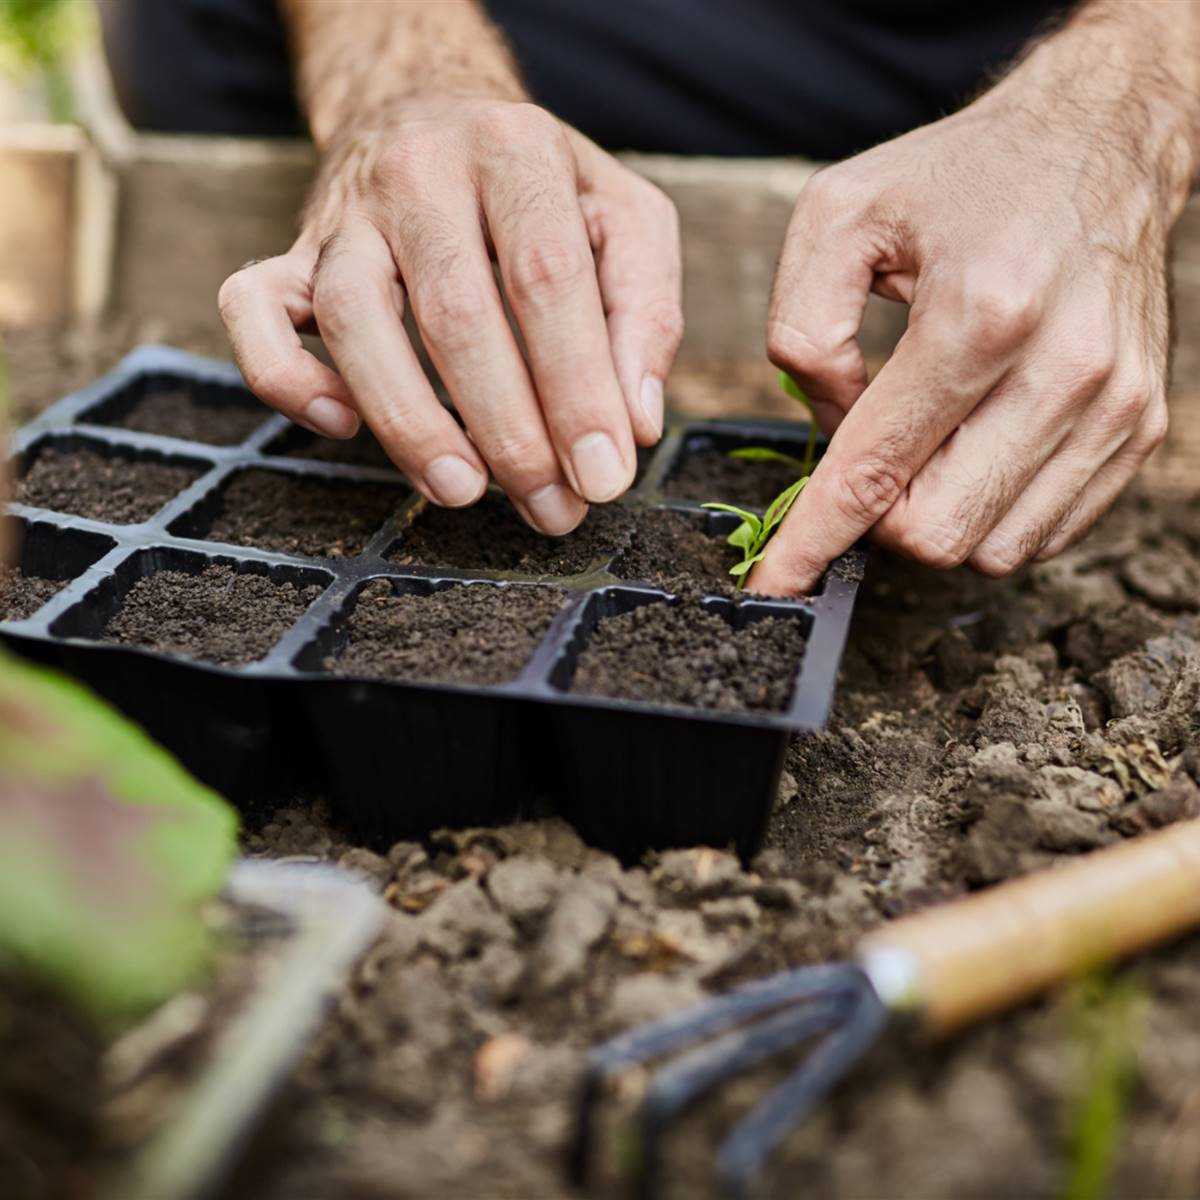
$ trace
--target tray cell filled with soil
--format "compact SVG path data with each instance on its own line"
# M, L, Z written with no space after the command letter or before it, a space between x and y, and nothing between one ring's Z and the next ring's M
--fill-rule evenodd
M621 548L630 527L629 510L615 505L593 506L579 527L562 538L548 538L529 527L504 496L491 492L471 508L448 509L430 505L417 514L385 556L395 565L511 573L535 577L566 577L578 575L603 565Z
M78 418L80 422L224 447L240 444L262 425L271 414L265 406L244 388L188 379L181 375L155 373L142 376L114 396L83 410Z
M205 473L209 464L197 459L128 449L79 438L52 438L36 443L23 457L14 491L14 500L25 505L119 525L146 522Z
M576 655L557 664L554 682L576 694L720 711L778 713L788 708L812 616L797 607L752 602L736 605L725 601L671 602L648 593L613 589L593 594L581 618Z
M298 426L292 426L270 441L264 449L265 454L297 459L374 468L394 471L395 467L372 432L364 425L353 438L342 440L324 438Z
M113 539L100 534L61 528L48 522L10 520L6 532L8 543L15 551L14 562L0 565L0 621L25 620L33 616L48 602L116 545Z
M678 455L666 473L662 489L667 498L700 502L718 501L761 511L781 492L800 476L799 465L774 461L750 461L731 457L729 452L746 446L760 446L776 450L802 462L805 448L804 437L748 436L738 433L690 433L684 440Z
M568 601L567 592L550 586L375 578L355 590L334 620L296 657L295 666L308 675L303 701L312 735L323 756L330 792L344 820L366 838L383 840L424 832L441 825L482 824L518 817L528 801L554 785L547 771L546 739L536 707L516 690L516 681Z
M702 588L711 592L730 593L736 590L735 582L728 569L741 559L740 552L728 545L726 538L739 521L730 514L706 513L702 514L659 508L646 508L635 512L627 545L611 564L609 571L624 582L646 582L669 590Z
M368 678L498 686L518 677L567 599L560 588L489 584L434 584L424 580L401 580L381 578L372 580L359 590L346 617L323 636L321 648L308 648L297 661L338 675Z
M391 484L333 479L261 469L249 469L234 473L223 485L171 525L172 534L309 557L341 558L358 555L409 495L407 489Z
M568 701L553 708L554 749L563 784L562 811L588 841L629 860L647 848L691 843L734 846L745 855L759 844L772 804L793 722L790 712L813 616L801 606L757 602L679 601L646 589L611 587L589 595L550 673L550 683Z
M51 631L58 636L89 639L150 650L220 666L238 666L261 660L312 604L334 577L324 572L214 557L183 550L152 549L133 554L93 591L55 621Z

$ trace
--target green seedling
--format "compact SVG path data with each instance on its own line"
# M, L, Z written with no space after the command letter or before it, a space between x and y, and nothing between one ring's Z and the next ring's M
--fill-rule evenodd
M768 540L783 520L808 481L814 465L816 446L816 427L809 400L787 372L779 372L782 389L806 408L809 418L807 440L803 460L770 447L748 446L730 451L728 456L746 461L777 462L792 466L800 477L774 499L761 518L753 512L720 502L703 503L705 509L728 512L741 517L741 524L727 537L727 543L742 551L742 560L730 568L730 574L737 578L739 589L743 588L747 574L764 556Z
M765 550L768 540L784 518L808 481L807 476L797 480L774 499L761 518L753 512L720 502L707 502L702 507L711 510L728 512L741 517L741 523L727 538L727 543L742 551L742 560L731 567L729 573L737 578L739 590L744 586L746 574L765 556Z

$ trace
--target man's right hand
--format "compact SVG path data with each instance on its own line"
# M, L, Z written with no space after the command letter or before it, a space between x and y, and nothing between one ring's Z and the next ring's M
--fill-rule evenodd
M680 249L676 213L666 196L575 131L533 104L474 98L407 101L331 140L299 239L286 254L245 267L224 282L219 306L248 386L266 403L317 434L346 439L364 419L398 467L429 500L448 506L470 505L483 495L489 470L530 525L546 534L563 535L583 520L587 501L610 501L628 488L635 474L635 444L652 445L662 433L664 381L682 337ZM420 335L466 426L465 433L437 399L401 324L405 304L410 303ZM296 330L316 325L338 370L330 370L303 348ZM520 330L524 355L508 322L490 259L498 263L502 289Z

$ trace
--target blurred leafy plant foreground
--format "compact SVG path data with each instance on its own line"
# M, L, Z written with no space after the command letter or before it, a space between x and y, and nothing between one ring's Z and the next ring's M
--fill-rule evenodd
M50 116L57 122L72 120L73 111L67 65L71 53L94 31L95 13L91 5L83 0L0 0L0 71L17 80L31 76L39 78L45 93Z
M127 1021L177 991L203 966L208 948L201 904L220 889L236 850L237 817L221 798L193 780L170 756L86 689L50 671L0 653L0 974L12 972L43 983L104 1026Z

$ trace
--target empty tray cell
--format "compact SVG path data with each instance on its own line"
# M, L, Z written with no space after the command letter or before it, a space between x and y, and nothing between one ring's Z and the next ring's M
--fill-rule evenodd
M83 422L193 441L216 446L231 446L241 443L263 423L271 413L246 389L170 374L152 373L142 376L115 395L84 411L78 419Z
M27 505L117 524L131 524L146 521L205 472L209 465L194 459L164 455L149 451L135 451L77 438L54 438L35 444L24 457L22 474L15 487L15 501Z
M327 573L163 549L148 549L129 558L111 576L53 623L55 636L78 637L138 647L227 667L261 660L333 579Z
M298 426L293 426L268 443L263 453L293 458L394 470L394 466L371 431L364 426L355 437L344 440L328 439L312 433Z
M795 437L742 436L734 433L711 433L693 434L686 437L678 457L666 476L662 491L668 497L702 502L719 501L761 511L781 492L800 476L799 463L804 457L805 435L803 431ZM748 446L763 446L791 456L798 462L750 461L730 457L729 451Z
M72 580L79 576L116 545L115 540L98 534L60 528L47 522L29 522L17 520L9 522L8 536L17 551L15 565L0 564L0 621L24 620L32 616Z
M308 556L338 558L360 554L372 537L409 494L404 488L387 484L328 479L262 469L247 469L233 474L223 486L174 523L170 531L178 536L203 538L249 547Z
M668 509L648 508L635 512L629 543L610 567L611 572L623 581L651 583L671 590L701 587L709 591L731 592L737 588L729 572L729 568L741 559L741 553L727 544L726 537L739 520L727 514L701 514Z
M580 632L583 636L573 671L565 659L556 666L554 682L578 694L725 712L781 713L789 706L811 619L805 611L779 605L737 604L713 599L702 604L672 601L641 593L611 589L593 596L583 615Z
M376 578L357 591L348 615L301 654L298 664L338 674L366 678L485 685L501 684L517 677L566 601L566 593L559 588L488 583L458 584Z
M419 566L507 572L546 577L564 577L580 574L612 558L628 535L629 517L625 510L612 506L593 506L581 526L563 538L549 538L528 527L505 497L490 492L477 505L462 509L445 509L430 505L418 514L389 552L388 559L401 566Z

